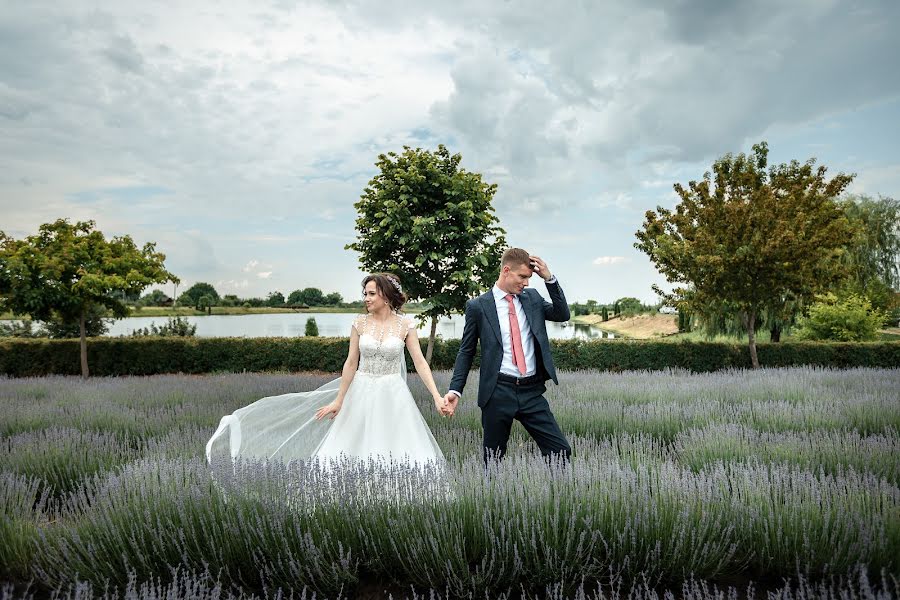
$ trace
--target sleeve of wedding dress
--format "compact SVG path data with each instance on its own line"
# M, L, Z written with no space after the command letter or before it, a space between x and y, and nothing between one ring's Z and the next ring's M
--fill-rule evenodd
M408 316L403 316L401 322L401 330L403 339L405 340L407 335L410 330L415 329L415 322L413 318ZM405 349L400 356L400 368L401 376L404 380L407 378L406 351Z
M357 334L362 334L362 331L365 320L365 315L357 315L354 319L352 323L352 329L356 330Z
M410 316L404 316L402 320L402 334L404 339L410 330L416 329L415 320Z

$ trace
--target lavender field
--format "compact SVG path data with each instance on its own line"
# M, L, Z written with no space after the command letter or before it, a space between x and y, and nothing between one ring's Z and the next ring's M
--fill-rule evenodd
M422 473L397 464L346 464L336 473L311 464L238 464L236 472L209 469L202 452L220 417L262 396L313 389L332 377L289 374L237 374L80 380L75 378L0 379L0 564L0 597L135 598L320 597L393 598L663 598L669 589L675 597L894 598L900 586L900 370L859 369L842 371L801 368L695 374L684 372L568 372L546 394L575 452L567 469L549 469L517 424L507 461L485 473L480 457L480 412L474 402L477 377L471 376L462 405L453 420L438 418L420 381L411 376L410 385L451 466L446 471ZM446 388L449 373L437 373L439 388Z

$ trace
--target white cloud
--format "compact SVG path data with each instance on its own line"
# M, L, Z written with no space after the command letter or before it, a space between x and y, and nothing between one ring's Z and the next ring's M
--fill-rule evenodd
M890 196L900 193L900 164L888 164L888 165L868 167L861 170L849 187L850 192L858 194L866 194L876 197L880 194Z
M237 280L221 280L216 283L217 290L221 292L230 290L239 291L245 290L249 287L249 283L247 279Z
M602 256L594 259L593 262L594 265L603 266L616 264L625 262L626 261L625 257L621 256Z
M248 281L249 293L264 294L270 284L327 287L355 297L358 287L356 258L342 247L355 237L353 204L375 171L377 154L406 145L429 147L442 143L464 155L463 166L500 185L494 201L503 226L527 247L556 236L571 236L553 260L554 273L569 274L575 297L591 296L593 286L617 285L617 295L643 296L654 271L628 255L645 208L675 202L671 183L700 177L712 159L728 151L746 151L762 134L821 120L838 123L841 114L900 98L900 72L890 57L900 55L900 39L891 26L900 20L900 2L881 0L857 5L835 2L672 3L648 0L627 5L609 1L488 3L470 0L410 4L395 0L221 2L213 12L195 3L156 4L64 0L54 3L8 3L0 13L0 45L17 51L0 53L0 209L3 229L16 235L35 233L39 224L59 218L95 219L107 235L126 233L158 244L182 281ZM897 195L895 128L881 127L870 138L873 156L854 150L865 170L829 162L829 169L860 172L852 190ZM586 283L577 277L599 235L609 252L628 256L634 268L615 282ZM135 199L106 191L157 187L166 193ZM539 235L522 235L539 225Z

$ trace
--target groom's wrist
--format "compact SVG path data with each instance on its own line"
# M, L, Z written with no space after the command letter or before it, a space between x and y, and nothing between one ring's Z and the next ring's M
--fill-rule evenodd
M453 389L449 390L448 389L449 393L453 394L458 398L462 397L461 396L461 393L455 390L451 390Z
M553 284L557 283L557 279L555 275L551 275L546 281L546 283Z

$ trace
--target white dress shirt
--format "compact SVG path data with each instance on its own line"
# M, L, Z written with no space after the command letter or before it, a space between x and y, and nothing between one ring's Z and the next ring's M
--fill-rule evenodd
M520 331L527 372L523 376L512 360L512 342L510 333L509 306L506 298L507 293L503 291L495 284L492 289L498 316L503 347L503 357L499 372L516 377L526 377L534 375L536 371L535 347L534 340L521 303L518 297L514 295L513 299ZM448 391L458 397L462 396L459 391L452 389ZM557 278L553 275L546 283L555 283Z
M518 296L512 296L519 327L526 367L526 371L523 375L513 361L511 326L509 314L509 301L505 298L508 294L495 285L492 289L499 321L503 350L503 357L500 368L500 372L514 377L528 377L534 375L536 371L535 361L534 342L530 327Z

